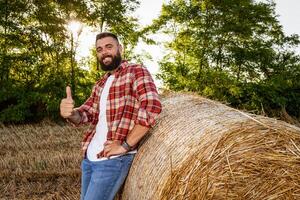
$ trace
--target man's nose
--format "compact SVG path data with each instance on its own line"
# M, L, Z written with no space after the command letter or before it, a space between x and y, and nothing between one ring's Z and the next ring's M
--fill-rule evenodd
M103 49L102 52L102 56L107 56L109 54L107 50L108 49Z

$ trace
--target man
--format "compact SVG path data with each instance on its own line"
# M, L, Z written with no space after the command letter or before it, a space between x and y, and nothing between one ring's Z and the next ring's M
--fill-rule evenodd
M101 65L101 69L108 72L94 86L91 95L84 104L77 108L74 108L74 102L72 98L70 86L66 88L67 97L61 101L60 108L60 115L76 126L83 124L90 123L91 125L85 134L82 144L84 158L81 165L82 173L81 200L108 200L113 199L126 178L134 156L137 151L136 147L138 143L152 126L155 124L155 119L161 111L161 106L155 85L151 76L147 69L140 65L134 64L130 64L126 61L122 61L121 56L122 47L119 42L117 36L111 33L106 32L96 35L96 47L97 57Z

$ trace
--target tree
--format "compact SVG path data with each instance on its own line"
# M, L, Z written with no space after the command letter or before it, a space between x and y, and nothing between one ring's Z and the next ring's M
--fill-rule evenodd
M77 20L83 23L100 27L100 31L105 30L112 30L121 36L122 40L126 42L126 55L132 56L129 50L135 46L140 36L139 31L135 32L138 26L136 19L132 18L130 14L140 3L136 0L128 0L98 1L93 0L83 1L78 0L62 1L47 0L45 1L37 0L31 1L9 0L2 0L0 3L0 74L0 121L5 122L23 122L37 120L46 117L57 118L59 114L58 109L61 98L65 95L64 89L67 84L74 83L73 89L77 91L76 102L79 104L83 102L89 94L95 79L93 71L91 72L81 69L76 61L72 59L74 64L70 65L70 57L73 57L73 53L68 46L70 39L70 34L66 28L67 25L70 20ZM72 67L73 76L69 75Z
M69 15L63 4L60 4L54 1L35 1L25 2L17 1L1 1L0 18L1 18L0 31L0 48L2 52L0 56L1 76L0 82L1 86L0 96L0 120L4 122L21 122L25 120L29 121L39 119L47 115L53 116L53 111L57 112L58 101L63 95L63 88L68 81L69 51L66 47L67 33L65 27L66 21ZM74 5L79 3L70 0L68 3Z
M170 52L161 62L161 70L158 77L162 79L167 87L174 90L185 90L198 92L199 94L230 103L233 106L264 112L272 116L280 116L283 110L288 107L288 114L299 117L299 113L292 112L299 107L299 101L294 98L299 96L299 86L295 81L299 76L299 57L292 49L300 43L297 35L285 36L276 17L274 2L255 2L251 0L228 0L224 1L216 0L174 0L164 5L160 16L147 30L154 31L161 30L172 35L173 40L165 45ZM287 90L291 91L292 95L284 93Z

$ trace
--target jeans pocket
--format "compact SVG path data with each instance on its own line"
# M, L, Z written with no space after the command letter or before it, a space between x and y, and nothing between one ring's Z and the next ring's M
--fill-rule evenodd
M129 166L130 167L132 163L134 158L134 154L126 154L122 156L122 161L123 165Z

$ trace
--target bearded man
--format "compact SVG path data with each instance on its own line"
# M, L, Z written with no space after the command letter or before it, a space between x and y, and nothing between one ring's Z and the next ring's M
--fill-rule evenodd
M84 136L82 144L83 156L81 167L82 172L81 189L81 200L113 200L117 192L124 182L128 173L135 154L137 150L138 143L155 123L155 120L161 111L161 104L159 100L157 90L153 80L148 70L140 64L131 64L121 58L122 47L116 35L108 32L104 32L96 35L96 49L97 57L102 69L107 72L94 86L91 95L84 104L79 107L75 108L71 93L71 88L67 85L66 90L67 97L61 101L60 108L60 114L69 122L77 126L89 123L90 125Z

